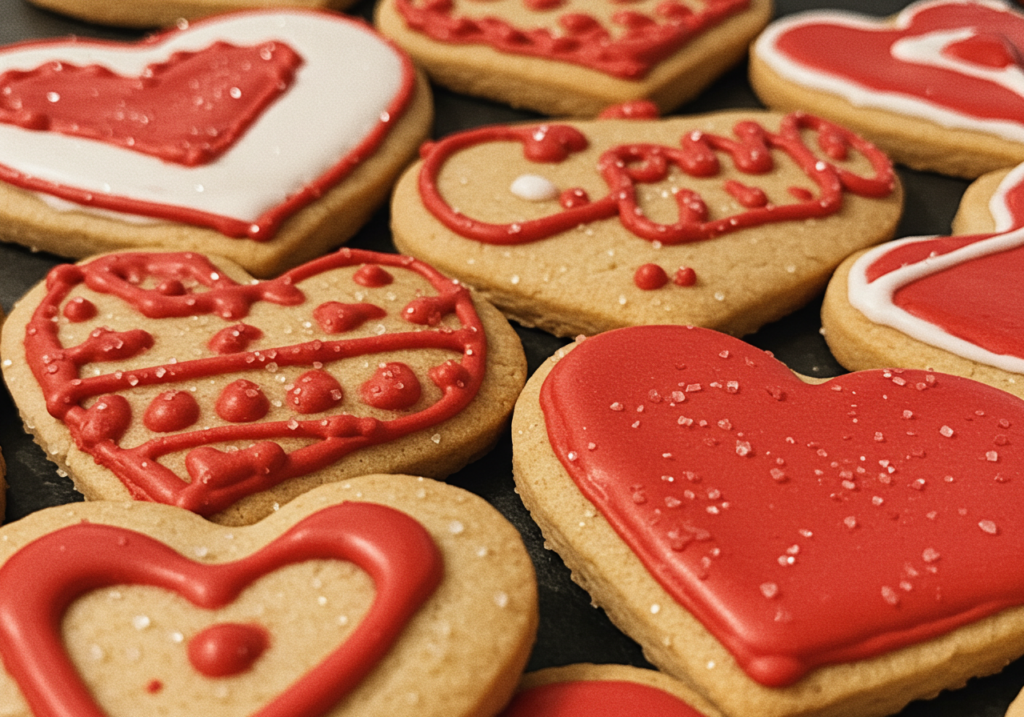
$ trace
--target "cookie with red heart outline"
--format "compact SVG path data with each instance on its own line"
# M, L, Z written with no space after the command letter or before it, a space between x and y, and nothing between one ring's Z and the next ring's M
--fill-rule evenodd
M424 263L399 255L344 249L260 283L226 259L186 253L119 253L58 267L16 304L0 338L3 376L30 433L88 499L157 501L188 509L222 523L251 523L316 485L374 472L445 477L488 451L501 434L527 373L519 337L494 307Z
M49 11L97 24L119 27L146 29L158 27L168 27L208 16L250 9L264 9L267 5L253 0L161 0L153 2L129 3L113 3L100 0L29 0L32 4ZM307 9L343 10L354 4L355 0L287 0L276 3L276 7Z
M987 0L926 0L913 3L892 18L880 19L854 13L830 10L807 12L774 21L752 46L749 71L754 90L765 104L779 110L804 109L845 125L876 142L897 161L914 168L970 178L1024 161L1024 63L1024 13L1006 3Z
M952 236L904 238L852 256L839 267L828 286L822 308L823 333L833 354L842 365L852 370L890 366L930 368L975 379L1024 397L1024 324L1016 310L1023 298L1018 278L1024 263L1024 164L1014 169L986 174L968 187L954 220Z
M623 665L582 663L559 667L553 667L525 674L516 695L499 717L577 717L581 715L626 715L633 714L656 715L660 717L720 717L721 713L683 683L657 671Z
M593 117L610 105L639 100L652 100L664 113L692 98L724 72L744 58L749 43L768 22L772 12L772 0L703 0L697 3L656 0L633 0L627 8L612 0L494 0L483 5L465 0L383 0L375 9L375 22L380 31L406 49L436 82L457 91L548 114Z
M902 189L888 158L872 144L835 124L799 112L785 115L761 111L734 111L692 117L652 118L649 113L622 118L638 106L630 104L598 120L490 126L454 134L423 147L421 160L404 173L393 194L391 218L394 241L399 250L425 260L476 289L517 322L564 336L591 334L622 326L663 323L696 324L742 336L797 309L821 291L835 267L852 252L892 237L902 211Z
M1024 400L966 378L919 370L874 370L807 384L769 354L724 334L693 327L649 326L616 330L580 340L556 353L531 377L516 407L512 426L514 475L518 491L549 543L564 559L575 579L660 669L687 683L726 715L888 715L910 702L961 686L969 677L998 671L1024 650L1024 585L1014 557L1024 545L1020 501L1024 499L1021 458L1012 447L1024 439Z
M218 16L132 44L79 39L32 41L0 48L0 239L74 259L109 251L144 248L210 252L229 257L259 277L272 275L323 254L351 237L387 197L394 181L429 132L433 111L429 87L407 56L363 22L334 13L297 10L261 10Z
M374 475L313 490L256 525L228 529L186 511L164 505L111 502L80 503L44 509L0 530L0 580L6 585L0 600L0 700L11 717L52 717L65 714L99 717L145 713L184 717L196 713L308 717L391 714L402 717L494 715L513 693L532 646L537 626L537 590L532 564L516 529L481 498L455 487L422 478Z

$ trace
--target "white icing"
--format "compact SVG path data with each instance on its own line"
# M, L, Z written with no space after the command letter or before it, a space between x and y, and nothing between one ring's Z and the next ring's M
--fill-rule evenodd
M515 178L510 187L511 193L520 198L530 201L544 201L554 199L560 194L556 185L546 178L538 175L530 174L525 174Z
M288 44L304 59L290 88L259 117L242 138L214 163L196 167L186 167L101 142L27 129L0 123L0 162L20 173L97 194L108 194L167 205L188 207L250 223L332 167L380 123L383 114L403 85L406 69L398 52L381 38L355 21L326 13L294 11L256 11L194 23L185 33L170 33L151 44L125 45L81 41L66 43L28 43L0 52L0 72L13 69L29 70L55 60L77 65L99 64L123 75L138 75L145 66L166 61L173 52L203 50L219 39L245 46L274 40Z
M800 13L775 21L763 32L754 45L754 53L777 74L787 80L813 90L839 95L855 106L875 108L924 119L944 127L965 129L992 134L1011 141L1024 142L1024 123L980 118L937 105L922 97L893 92L881 92L827 71L801 64L778 49L778 38L799 25L827 23L870 32L889 29L890 25L853 13L826 10ZM990 81L1024 96L1024 73L1016 66L999 69L981 67L973 63L942 55L940 51L951 43L969 38L974 34L970 28L959 28L948 33L931 33L898 41L893 47L895 59L913 64L923 64L945 68ZM980 4L999 11L1012 12L1007 5L1000 2L981 0L971 3L964 0L927 0L909 5L897 15L895 26L903 30L910 26L914 15L929 6L956 4Z
M926 240L934 237L911 237L878 246L861 256L852 266L848 278L848 302L874 323L889 326L917 340L978 363L989 365L1009 372L1024 373L1024 358L994 353L948 333L938 326L915 316L893 303L893 296L900 288L917 280L971 260L1024 245L1024 227L1015 227L1005 199L1008 192L1024 182L1024 164L1017 166L1000 184L989 205L996 222L998 234L939 256L930 256L919 262L903 266L868 283L865 272L876 260L901 245Z

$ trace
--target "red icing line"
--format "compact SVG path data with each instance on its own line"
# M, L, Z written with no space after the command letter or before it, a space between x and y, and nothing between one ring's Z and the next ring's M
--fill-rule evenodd
M567 12L557 17L558 31L553 31L545 27L519 28L500 18L489 16L477 19L457 14L453 1L415 3L411 0L396 0L395 6L409 28L441 43L457 45L484 44L504 53L544 58L583 66L621 79L642 80L653 67L682 49L696 37L707 32L727 19L748 9L750 0L706 0L698 11L677 0L666 0L657 6L652 16L633 11L620 10L611 17L615 28L606 28L594 17L585 13ZM555 9L561 3L533 0L525 8L539 14Z
M459 413L475 397L483 380L487 354L485 331L467 290L423 263L404 256L345 249L296 268L273 280L239 285L224 275L201 255L125 253L101 257L81 266L61 265L47 276L47 292L25 329L25 357L41 388L49 413L66 424L78 447L117 475L135 498L169 503L207 515L223 510L241 498L269 488L285 480L317 471L364 447L383 444L438 425ZM408 331L341 339L326 334L296 344L211 356L181 362L123 371L115 364L109 372L82 378L81 367L143 356L155 341L143 330L116 332L99 329L81 346L66 347L61 343L58 324L51 320L78 284L122 299L127 307L153 319L209 314L237 322L257 301L293 307L306 301L300 287L303 280L334 269L365 264L387 266L391 272L410 271L429 282L437 295L422 295L400 310L401 317L412 325ZM221 377L271 364L314 368L347 358L427 349L448 351L459 358L454 367L445 362L429 370L430 379L442 390L442 397L431 405L387 419L355 416L344 411L283 420L260 422L267 397L225 387L216 411L236 425L216 425L205 429L155 437L129 448L118 442L133 420L131 406L121 393L130 396L132 389ZM187 452L190 481L175 474L157 460L175 452ZM173 279L197 285L195 289L169 295L142 285L148 280L158 283ZM251 454L227 454L208 446L234 441L252 441L263 447ZM299 437L309 443L285 455L274 441ZM114 410L85 406L100 395Z
M449 206L436 184L445 163L460 151L488 142L520 142L527 160L556 163L587 147L588 141L579 129L566 125L545 125L529 127L490 127L458 133L424 148L424 160L419 176L419 192L426 208L449 229L463 237L490 244L515 245L542 240L590 223L617 217L625 228L644 240L670 245L705 240L731 232L772 223L828 216L840 210L844 191L878 199L891 193L894 186L894 172L888 158L869 142L827 121L798 112L784 117L778 133L771 133L752 120L737 123L732 138L695 131L681 137L680 147L639 144L614 147L602 153L597 169L609 186L609 194L594 201L574 192L559 213L518 223L493 224L473 219ZM679 222L663 225L648 219L640 210L636 184L664 181L672 165L694 178L716 176L721 169L716 152L727 153L741 172L761 175L773 169L772 150L782 151L802 169L819 190L819 196L784 205L757 204L733 216L708 221L705 204L692 190L678 192ZM822 159L804 144L802 133L807 130L818 132L818 145L834 159L843 159L848 150L855 150L870 161L875 176L861 177ZM744 186L746 196L755 190Z
M623 717L627 715L643 715L662 717L704 717L700 713L675 696L654 687L627 681L590 681L579 681L552 683L531 688L518 693L499 717Z
M286 91L303 59L290 47L280 42L248 47L238 47L219 41L202 51L174 53L167 62L146 67L139 77L123 77L97 65L82 67L54 61L29 70L10 70L0 75L0 121L29 129L54 132L101 141L186 166L196 166L212 162L235 143L263 111Z
M82 205L210 228L232 238L246 238L258 241L269 241L288 218L317 200L351 174L363 161L373 156L410 105L415 91L416 77L412 62L405 53L398 52L403 74L401 87L381 117L381 121L327 171L291 192L282 202L268 210L252 223L187 207L161 204L110 194L88 192L77 188L57 184L19 172L0 163L0 180L27 190L41 192ZM105 47L123 48L123 43L76 39L77 44L89 44L101 49ZM335 22L352 22L355 27L364 28L361 23L342 19L340 15L325 13L326 17ZM166 38L165 34L152 36L138 45L158 44ZM198 19L189 25L193 28L204 22ZM13 47L22 48L34 43L24 43ZM366 27L365 32L374 32Z
M876 91L899 93L923 99L930 103L979 118L1003 120L1019 125L1024 114L1024 97L1008 88L983 78L929 65L902 62L893 57L891 48L898 40L959 28L969 29L977 35L990 38L995 37L1008 44L1004 51L1019 57L1024 44L1024 17L1020 13L999 11L980 3L939 3L926 6L911 14L906 27L897 28L881 23L877 29L847 27L821 22L794 27L778 38L777 49L800 63L830 74L841 76ZM992 50L973 43L973 47L961 44L957 54L982 66L992 66L992 60L986 52Z
M820 386L803 384L782 364L744 342L708 330L663 326L617 330L584 340L554 366L539 396L552 448L574 483L597 507L671 597L692 613L735 657L752 679L769 686L788 686L818 666L866 659L938 636L1006 608L1024 604L1024 578L1016 567L1024 541L1019 505L1024 498L1024 459L1011 448L1024 440L1024 401L1004 392L966 379L920 371L864 371L835 378Z
M376 586L376 598L369 612L342 645L258 712L259 717L316 717L329 711L370 673L399 637L403 628L443 580L443 560L429 533L412 518L389 507L363 503L343 503L310 515L254 554L230 563L202 564L189 559L151 537L125 528L84 522L51 532L20 549L0 568L0 637L0 655L36 717L105 717L66 654L61 635L61 619L73 602L90 591L117 585L150 585L179 594L201 609L214 610L230 605L254 580L280 568L306 560L339 560L351 562L368 573Z

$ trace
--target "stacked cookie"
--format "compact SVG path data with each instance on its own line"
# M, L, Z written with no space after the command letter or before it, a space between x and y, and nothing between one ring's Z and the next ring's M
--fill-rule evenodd
M322 9L264 8L234 13L203 3L135 7L47 4L88 22L172 28L141 40L42 40L0 48L0 253L14 265L0 289L8 316L0 345L3 375L20 420L3 433L11 482L10 524L0 530L0 705L13 715L226 714L559 716L642 712L690 717L894 714L920 698L945 715L954 703L944 694L1021 656L1017 428L1023 422L1014 261L1020 229L1020 11L997 1L928 0L862 17L830 10L795 15L764 0L378 0L354 8L366 21ZM959 693L1000 711L1020 686L1010 671ZM931 215L964 194L952 235ZM85 501L69 505L49 492L65 475ZM937 235L888 242L926 225Z

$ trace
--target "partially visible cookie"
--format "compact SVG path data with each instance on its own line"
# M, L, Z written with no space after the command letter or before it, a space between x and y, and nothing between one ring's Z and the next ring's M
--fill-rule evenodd
M0 348L5 380L29 431L89 500L143 499L181 506L224 523L252 523L315 485L378 472L445 477L489 450L504 428L527 371L519 337L495 308L422 262L399 255L344 249L260 283L226 259L186 253L121 253L58 267L17 303L5 325Z
M966 190L954 221L953 237L912 237L882 245L851 257L837 270L828 287L821 312L824 335L838 362L852 370L890 366L929 368L968 377L1024 397L1024 323L1019 310L1024 300L1020 278L1024 270L1024 164L1012 170L985 174Z
M267 3L256 0L145 0L131 3L106 0L28 0L38 7L92 23L112 26L143 29L169 26L217 14L248 9L266 8ZM280 7L344 10L357 0L283 0L274 4Z
M1024 87L1020 79L1024 40L1024 13L1007 3L966 0L930 0L912 3L893 18L878 19L854 13L829 10L797 14L774 21L752 45L749 77L760 99L775 110L804 109L849 127L880 145L896 161L914 168L970 178L1024 161Z
M377 5L375 22L382 32L407 50L436 82L463 93L499 101L551 115L594 116L610 105L639 100L652 100L664 113L693 97L746 55L748 44L767 23L772 13L772 0L703 0L693 3L674 0L634 0L627 8L612 0L499 0L483 3L460 0L442 3L425 0L384 0Z
M517 695L499 717L580 717L584 715L656 715L660 717L720 717L720 712L684 684L660 672L623 665L605 664L575 664L562 667L549 668L525 674Z
M620 119L493 126L451 135L424 148L423 159L406 171L393 194L391 219L395 244L401 251L421 258L475 288L516 321L566 337L630 325L669 323L703 325L741 336L798 308L821 291L835 267L852 252L892 237L902 211L902 189L887 157L867 141L838 126L802 113L784 115L759 111L736 111L692 117Z
M1024 581L1015 557L1024 546L1022 456L1012 448L1024 439L1024 400L977 382L935 372L886 370L851 373L811 386L767 353L734 338L700 328L647 326L615 330L578 341L556 353L531 377L516 406L512 427L514 475L517 489L548 544L562 556L575 579L658 668L687 683L725 714L773 717L814 715L879 717L897 712L908 702L964 685L968 677L996 672L1024 652Z
M460 489L419 477L376 475L313 490L254 526L227 529L180 509L154 504L97 502L45 508L0 530L0 656L0 703L11 717L65 714L119 716L146 714L173 717L240 715L350 717L481 717L496 714L513 693L532 646L537 624L537 594L532 564L515 528L482 499Z
M67 39L28 42L0 48L0 219L0 239L76 259L102 252L143 248L209 252L229 257L257 276L269 276L325 253L353 235L389 195L394 181L429 131L433 114L430 88L405 54L360 21L336 13L264 9L209 18L136 44Z

